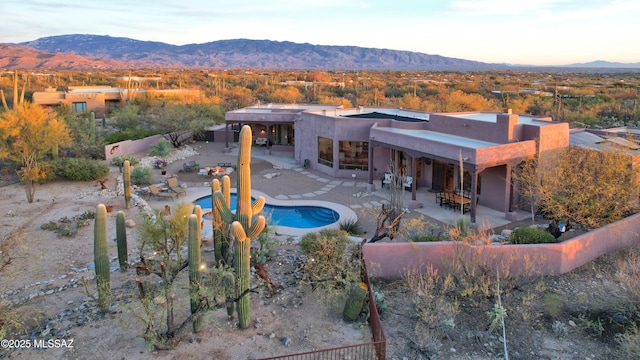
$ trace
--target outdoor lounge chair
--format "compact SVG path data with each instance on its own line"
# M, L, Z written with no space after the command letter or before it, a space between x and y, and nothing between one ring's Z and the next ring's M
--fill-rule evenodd
M403 184L404 189L407 190L412 190L412 186L413 178L408 176L407 175L405 182Z
M159 188L155 185L151 184L153 185L149 185L149 192L150 196L154 196L157 198L175 198L178 194L174 192L168 191L170 192L161 192Z
M180 187L178 183L178 179L175 177L171 177L167 179L167 185L170 191L173 192L178 195L182 194L186 196L186 191L184 188Z
M386 188L384 187L390 188L391 184L393 180L393 174L391 173L384 173L384 177L382 181L382 188Z

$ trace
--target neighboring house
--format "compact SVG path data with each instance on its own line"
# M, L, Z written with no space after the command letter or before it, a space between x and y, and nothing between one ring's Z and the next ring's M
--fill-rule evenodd
M92 111L98 116L106 115L112 109L123 104L126 100L136 96L145 95L157 97L200 97L200 90L171 89L167 90L154 90L132 89L136 94L130 94L126 88L116 88L108 86L70 86L68 91L56 91L55 88L48 88L43 92L34 92L33 97L33 103L48 107L52 111L56 106L66 105L70 106L73 112L80 113Z
M621 128L599 129L571 129L570 134L570 146L599 151L607 150L612 148L616 148L632 157L632 166L637 169L640 169L640 144L637 142L640 141L640 129L631 127L619 127Z
M380 181L386 172L393 171L397 176L412 177L412 201L416 202L416 188L426 187L433 191L450 191L460 187L460 167L462 163L463 187L471 193L471 220L475 221L476 205L480 204L509 214L518 205L511 179L512 169L526 159L531 158L542 152L567 147L569 143L569 128L567 123L553 122L551 118L505 113L472 112L468 113L431 113L389 108L368 108L344 109L338 106L269 104L253 106L226 113L226 143L231 141L230 129L238 128L240 124L250 124L254 129L254 139L266 138L266 150L289 150L297 161L333 177L367 179L369 191L375 188L374 181Z

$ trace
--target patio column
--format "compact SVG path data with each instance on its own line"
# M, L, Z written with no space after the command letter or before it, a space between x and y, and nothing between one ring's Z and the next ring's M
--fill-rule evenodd
M477 222L476 221L476 216L477 194L478 174L478 170L476 167L475 169L471 171L471 192L470 221L473 223Z
M367 192L371 192L375 191L375 185L373 182L374 163L373 150L374 146L372 141L369 142L368 153L368 179Z
M271 144L271 125L266 125L266 136L267 140L266 147L267 153L270 154Z
M225 145L227 152L230 148L229 141L229 126L228 122L225 122Z
M509 163L505 165L506 170L505 179L504 203L503 208L504 212L506 213L510 212L511 192L511 180L512 182L511 173L512 167Z
M412 201L416 202L417 188L417 184L416 186L417 181L416 176L417 170L416 172L417 164L417 159L414 155L411 158L411 166L412 182L411 186L412 196Z

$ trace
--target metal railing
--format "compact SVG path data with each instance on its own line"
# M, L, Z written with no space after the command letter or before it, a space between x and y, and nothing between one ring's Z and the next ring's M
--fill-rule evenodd
M373 342L344 346L301 353L258 359L261 360L341 360L345 359L356 360L386 360L386 339L375 301L368 273L365 266L364 272L365 282L369 289L368 293L369 301L369 324L372 332Z

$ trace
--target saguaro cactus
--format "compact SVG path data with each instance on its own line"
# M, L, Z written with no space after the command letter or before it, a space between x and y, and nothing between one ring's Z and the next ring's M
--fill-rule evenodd
M102 309L106 311L109 307L110 297L110 271L108 249L106 231L106 221L107 215L106 206L103 204L99 204L96 210L94 230L94 258L96 281L99 298L99 304Z
M201 236L201 218L202 212L199 205L195 207L194 214L189 215L188 224L188 254L189 276L190 309L192 314L198 311L201 306L199 291L201 284L202 273L201 264L201 252L200 248ZM202 319L199 315L193 322L193 330L195 334L200 331L202 323Z
M357 320L362 310L366 297L368 293L368 288L366 284L362 282L358 284L354 284L348 297L345 303L343 311L343 318L347 321L352 322Z
M234 259L236 295L239 299L237 305L237 310L240 328L245 329L249 327L250 307L250 297L248 291L250 287L250 240L260 234L266 225L266 218L260 214L252 224L253 215L261 212L265 202L264 197L258 197L255 202L251 204L251 179L250 169L252 138L251 129L248 125L244 125L240 133L238 161L237 166L237 202L235 215L226 207L224 196L221 191L215 191L214 198L215 208L219 213L222 220L230 225L234 240Z
M212 206L212 224L213 234L214 254L216 263L219 263L226 255L228 251L229 239L229 224L223 221L218 211L214 211L216 207ZM212 200L218 190L223 193L224 207L229 207L230 199L230 178L225 175L222 179L222 188L219 179L214 179L211 184L212 188Z
M127 239L125 223L125 214L123 211L119 211L116 216L116 235L118 255L119 267L120 265L120 271L125 272L128 266L127 249Z
M125 204L126 208L129 208L130 204L131 196L131 182L130 173L131 175L130 166L130 162L126 159L123 164L124 169L123 174L124 195L125 199Z
M95 144L96 137L95 122L95 112L91 112L90 114L89 121L89 135L92 143Z

